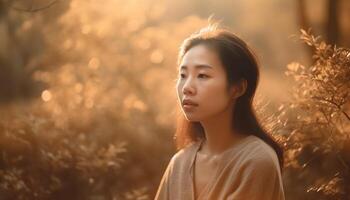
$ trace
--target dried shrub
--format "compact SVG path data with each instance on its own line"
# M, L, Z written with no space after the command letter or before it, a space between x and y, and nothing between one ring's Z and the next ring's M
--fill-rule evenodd
M322 41L320 37L316 37L312 35L310 30L306 31L302 30L300 39L313 49L312 65L306 66L296 62L289 64L285 73L288 77L292 77L295 81L292 90L292 98L289 102L283 103L268 124L269 130L277 135L281 135L285 151L285 161L286 167L284 177L285 183L286 195L294 199L346 199L350 198L350 156L350 116L350 50L330 45Z

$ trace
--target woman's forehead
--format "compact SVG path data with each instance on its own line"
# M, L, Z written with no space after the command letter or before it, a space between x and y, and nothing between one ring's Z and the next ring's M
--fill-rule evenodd
M215 51L203 45L197 45L188 50L183 57L179 66L179 69L186 69L190 67L202 68L213 69L221 63L219 57ZM198 66L202 66L203 67L198 67Z

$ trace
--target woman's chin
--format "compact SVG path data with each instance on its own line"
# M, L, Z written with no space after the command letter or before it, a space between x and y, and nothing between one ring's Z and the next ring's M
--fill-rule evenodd
M196 122L201 120L197 117L191 114L185 114L185 118L189 121L192 122Z

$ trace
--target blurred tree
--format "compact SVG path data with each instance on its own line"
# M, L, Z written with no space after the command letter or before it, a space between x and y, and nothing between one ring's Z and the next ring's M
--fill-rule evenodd
M121 1L109 0L102 4L98 1L84 1L74 0L59 2L52 6L39 12L21 12L15 9L9 10L7 16L12 21L6 21L3 25L14 25L13 36L7 30L4 35L10 39L0 45L12 46L14 52L2 51L2 58L10 64L6 67L11 71L15 66L26 72L26 77L38 85L24 84L29 88L37 89L31 100L12 102L2 105L0 118L3 123L0 132L1 138L7 145L2 145L0 167L3 177L0 181L1 195L9 199L21 198L30 194L29 199L148 199L154 194L162 174L174 150L172 141L174 110L169 110L176 104L174 80L177 75L176 70L177 46L183 38L203 25L204 21L196 17L189 17L174 23L164 23L160 20L165 13L162 4L158 2Z
M344 12L350 12L347 9L348 1L336 0L327 0L316 2L320 5L317 6L323 5L323 9L322 16L318 16L317 18L324 18L321 20L317 20L323 23L315 23L313 19L312 21L309 13L313 11L315 4L307 0L297 0L298 7L297 12L298 10L299 21L300 27L305 30L311 27L315 27L321 34L325 34L325 38L327 43L340 45L343 46L349 46L350 44L344 39L341 37L349 37L345 34L340 33L346 29L341 27L346 27L349 22L349 19L345 20L341 19L345 16L340 13Z
M19 1L15 0L5 1L4 0L0 2L0 33L1 37L0 42L0 102L5 103L26 98L31 98L39 95L39 93L43 86L36 82L32 78L32 74L39 66L33 67L33 61L38 57L44 53L46 42L45 37L40 30L43 25L55 25L54 21L62 15L68 7L69 3L67 0L55 6L55 12L46 11L52 4L47 4L47 1L42 1L39 5L37 1ZM34 19L32 18L41 18L40 20L40 24L30 24ZM36 11L41 11L45 12L45 18L40 17L40 13L36 13Z

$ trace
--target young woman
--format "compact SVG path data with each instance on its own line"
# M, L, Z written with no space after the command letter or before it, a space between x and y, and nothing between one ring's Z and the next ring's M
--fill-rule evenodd
M155 198L157 200L284 200L284 193L281 172L283 165L283 152L281 148L261 127L254 113L252 104L259 77L259 70L257 61L247 44L232 33L224 29L219 29L215 25L211 25L192 35L183 42L179 55L179 76L176 84L179 104L183 113L177 127L176 138L179 150L171 159L163 176Z

